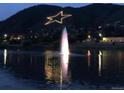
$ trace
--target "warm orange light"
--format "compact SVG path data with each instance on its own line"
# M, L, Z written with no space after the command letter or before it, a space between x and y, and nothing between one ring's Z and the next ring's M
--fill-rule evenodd
M60 24L64 23L63 22L63 18L64 19L73 15L69 14L63 14L63 11L61 11L55 15L47 17L48 21L49 22L47 22L43 25L46 25L56 22ZM56 19L55 20L53 19L59 16L60 14L61 18L60 21Z

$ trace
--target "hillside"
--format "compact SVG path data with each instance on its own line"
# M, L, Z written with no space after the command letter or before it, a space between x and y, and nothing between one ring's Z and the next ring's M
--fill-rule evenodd
M98 26L102 26L102 29L104 33L104 35L112 35L117 36L122 35L124 36L124 13L124 6L111 4L92 4L87 6L78 8L68 7L62 8L62 7L47 5L39 5L35 6L25 9L10 17L4 21L0 22L0 32L1 34L6 33L11 34L13 33L30 34L30 32L35 33L40 33L41 35L44 33L48 32L49 34L48 36L54 35L54 36L58 35L59 38L59 36L64 25L65 26L66 26L68 30L70 37L71 38L75 37L80 38L85 38L87 33L91 33L95 36L98 30ZM54 23L47 26L46 26L43 24L47 21L46 17L49 16L56 14L62 10L63 10L65 14L72 14L73 16L63 21L65 22L61 25L61 24ZM115 27L116 24L116 29Z

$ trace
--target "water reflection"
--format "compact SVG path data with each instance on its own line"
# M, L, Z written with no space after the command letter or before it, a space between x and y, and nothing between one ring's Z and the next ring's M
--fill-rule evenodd
M39 54L38 53L40 52L33 53L35 52L32 52L17 50L14 51L12 50L5 49L0 52L0 68L4 63L4 67L9 68L9 71L8 72L12 75L18 78L15 79L21 78L25 80L32 79L32 81L43 81L44 87L46 88L45 84L47 84L50 86L49 84L57 85L58 88L63 89L66 87L64 86L69 84L69 88L74 82L74 88L81 86L82 86L86 83L83 82L86 82L90 84L96 84L100 85L102 81L102 85L107 84L113 84L124 85L124 59L124 50L81 50L82 55L86 55L84 56L76 56L60 54L59 52L51 50L43 51L39 51L43 53ZM77 84L81 83L81 84L76 86L75 84L75 82L79 82ZM7 70L8 70L8 69L4 69ZM6 65L7 63L7 67Z
M98 67L99 71L98 69L99 75L100 77L102 75L101 72L102 58L102 53L103 52L99 51L98 58L99 58L98 63Z
M90 67L91 61L91 53L89 49L87 53L88 63L88 69Z
M69 77L68 70L68 66L69 56L57 53L58 52L50 51L49 50L45 52L45 72L46 80L48 80L48 82L53 82L60 83L60 89L62 89L63 85L63 83L67 83L69 80L68 75Z
M68 71L69 59L69 55L66 55L62 54L61 57L61 74L60 78L61 76L60 81L60 88L61 90L63 86L63 82L66 83L70 82L69 81L69 75Z
M45 54L45 71L46 79L50 81L59 82L60 82L60 62L59 55L56 54L58 53L51 51L46 51Z
M68 64L69 59L69 55L61 55L61 65L62 77L63 81L68 81L68 66L69 62Z
M4 69L6 67L7 61L7 49L4 49L3 56L4 54Z

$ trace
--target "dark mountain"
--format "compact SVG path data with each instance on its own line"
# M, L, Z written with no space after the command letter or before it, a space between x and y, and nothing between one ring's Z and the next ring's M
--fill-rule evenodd
M119 30L122 36L122 31L120 30L124 30L123 26L124 24L124 6L111 4L92 4L87 6L78 8L66 7L64 8L56 6L44 5L39 5L28 8L23 10L12 16L4 21L0 22L0 33L16 33L29 34L30 32L35 33L41 33L41 34L47 31L52 35L53 33L52 31L57 34L59 34L59 32L56 32L60 30L64 27L62 26L66 26L72 38L74 35L77 35L78 37L82 37L75 33L79 33L85 35L84 31L85 32L89 32L95 34L97 31L98 26L102 26L103 27L102 30L104 30L105 34L108 34L109 32L110 36L113 32L114 31L114 33L119 32L115 31L115 29L122 27ZM46 26L43 24L47 21L46 17L49 16L56 14L62 10L63 10L65 14L72 14L73 16L69 18L66 19L62 25L60 24L54 23L47 26ZM116 28L115 27L116 24ZM123 33L124 35L124 32Z
M32 27L38 24L39 22L42 27L43 22L44 23L46 19L47 14L48 15L52 15L50 14L56 13L61 10L61 7L54 6L40 5L38 6L31 7L27 9L25 9L22 11L21 11L18 13L12 16L6 20L0 23L0 31L11 33L14 32L21 33L19 32L24 33L27 31Z

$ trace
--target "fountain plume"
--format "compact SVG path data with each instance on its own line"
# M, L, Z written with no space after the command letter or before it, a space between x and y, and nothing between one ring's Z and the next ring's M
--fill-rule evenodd
M65 82L68 81L68 68L69 54L69 49L68 36L66 26L63 30L61 40L61 78L60 76L61 81L60 79L61 85L64 80Z

